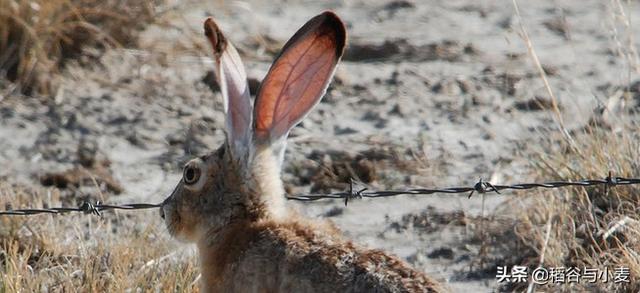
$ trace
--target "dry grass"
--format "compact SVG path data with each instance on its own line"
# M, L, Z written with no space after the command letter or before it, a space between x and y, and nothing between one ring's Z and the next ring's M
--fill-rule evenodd
M85 215L42 215L26 217L18 216L0 217L0 292L124 292L131 291L180 292L197 290L197 277L198 271L195 259L188 251L176 251L155 211L131 213L104 213L102 218ZM10 202L14 208L34 206L60 206L60 193L54 189L43 189L31 190L2 183L0 187L0 207L5 208Z
M631 284L615 284L610 276L608 283L549 284L540 289L555 291L585 291L600 290L606 292L620 291L633 292L640 290L640 227L640 217L637 210L640 205L640 186L617 186L608 190L603 187L581 187L546 190L517 197L506 204L501 212L511 214L515 220L490 224L484 231L492 241L488 246L494 250L492 255L501 255L492 265L523 265L532 270L539 266L547 268L560 267L597 268L601 270L607 269L611 275L617 267L629 267ZM610 169L615 176L632 177L640 174L640 165L637 160L640 155L639 127L631 124L622 132L615 134L600 128L591 129L575 136L575 142L582 152L578 153L566 144L559 147L545 147L533 160L538 178L565 180L576 180L588 178L603 178ZM529 285L525 283L508 290L521 289Z
M491 221L476 231L484 243L481 253L486 261L491 256L490 267L520 265L529 267L529 273L538 267L551 268L559 267L596 268L602 271L606 269L610 274L608 282L550 283L542 286L529 283L507 284L501 289L531 292L536 289L552 292L562 291L567 292L640 292L640 217L637 210L640 205L640 186L618 186L611 188L599 187L579 187L541 190L525 193L510 200L500 208L492 220L499 217L501 222ZM615 130L605 123L595 123L576 133L566 132L559 109L555 108L557 126L560 130L561 139L550 133L545 137L550 138L531 159L535 177L541 180L577 180L605 177L610 170L614 176L629 177L640 177L640 164L637 159L640 155L640 127L623 113L610 112L618 126ZM521 22L524 41L551 99L555 98L529 39ZM616 284L613 280L614 270L620 267L629 268L631 282ZM636 55L634 46L631 41L626 49L632 53L623 56L631 68L634 59L627 56ZM626 17L620 1L612 0L617 12ZM513 0L514 6L519 18L517 2ZM626 22L625 29L631 31L630 25Z
M85 48L99 48L109 46L127 45L133 42L137 33L143 25L148 23L154 19L153 1L107 0L30 0L21 1L11 0L0 0L0 73L16 83L20 90L25 93L36 92L46 94L54 90L57 74L65 61L71 58L78 58Z

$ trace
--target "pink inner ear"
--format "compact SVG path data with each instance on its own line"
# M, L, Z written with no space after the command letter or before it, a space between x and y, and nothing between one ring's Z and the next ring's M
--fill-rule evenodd
M329 11L315 17L302 27L285 46L281 54L274 63L262 84L255 106L255 138L259 141L272 141L280 138L287 134L290 129L298 123L323 96L334 71L335 67L341 56L344 47L346 35L343 23L336 15Z

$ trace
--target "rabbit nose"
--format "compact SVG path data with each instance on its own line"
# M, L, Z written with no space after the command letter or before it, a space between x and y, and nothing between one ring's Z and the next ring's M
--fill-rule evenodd
M165 205L169 204L170 200L171 202L174 196L181 186L181 184L178 184L174 189L172 193L160 204L160 208L159 210L160 216L163 220L165 218L165 214L164 207Z

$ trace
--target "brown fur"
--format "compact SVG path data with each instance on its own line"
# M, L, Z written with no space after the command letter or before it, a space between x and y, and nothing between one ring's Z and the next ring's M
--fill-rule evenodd
M307 219L290 211L286 217L273 217L259 193L263 185L255 184L255 180L280 180L278 173L263 173L261 178L249 173L244 178L225 146L213 154L197 159L203 161L207 171L202 190L191 191L180 184L172 196L166 200L163 210L166 214L171 233L181 238L196 242L199 249L203 292L326 292L330 291L351 292L438 292L442 290L437 283L397 258L378 250L365 250L342 238L339 231L328 221ZM265 166L256 162L254 166Z
M289 117L284 114L285 121L293 121L285 130L285 137L275 137L273 141L264 139L247 141L233 139L250 127L244 119L237 119L238 125L227 124L227 142L214 153L192 160L185 165L183 177L174 191L163 203L161 213L171 234L178 238L196 243L199 251L202 279L202 291L208 292L443 292L439 284L395 257L378 250L363 249L341 238L340 233L330 222L306 219L287 209L280 174L280 160L288 130L295 125L297 117ZM344 25L336 15L329 11L314 18L293 37L297 40L304 39L310 29L336 37L336 64L341 54L345 39ZM225 41L225 47L218 46L219 40L227 40L212 20L207 20L207 33L214 48L218 64L239 63L237 53L226 51L233 46ZM234 89L245 88L240 78L231 80ZM248 96L228 94L227 99L248 99ZM298 113L307 113L314 104L309 104ZM328 84L329 76L315 81ZM241 68L231 67L230 71L239 74ZM250 112L236 103L241 113ZM274 130L266 126L265 131Z
M326 292L331 291L350 292L437 292L441 290L436 282L410 267L400 260L379 250L367 250L359 248L330 231L318 230L315 224L303 219L291 219L281 224L272 221L244 222L234 224L224 231L218 244L210 246L203 244L198 246L201 254L203 283L206 292Z

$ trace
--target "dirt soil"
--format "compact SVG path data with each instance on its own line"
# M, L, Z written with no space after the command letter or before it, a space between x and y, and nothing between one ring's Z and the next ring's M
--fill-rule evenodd
M6 93L0 99L0 178L21 184L54 185L68 190L71 196L101 199L110 203L159 202L170 193L180 177L183 162L214 149L224 140L221 97L212 81L213 64L202 33L202 21L212 15L241 52L253 88L263 78L280 47L308 19L326 9L334 10L348 25L348 49L325 99L290 135L283 176L290 194L343 190L349 177L355 177L373 189L401 188L414 186L439 187L470 185L482 178L503 184L531 181L529 155L537 149L544 133L557 131L549 95L528 51L511 1L371 1L192 1L166 6L159 23L148 27L142 35L138 49L110 49L95 63L76 61L67 65L62 86L54 98L33 99ZM310 217L331 218L354 242L392 252L450 286L455 291L491 291L496 288L495 269L476 265L480 248L471 238L468 218L491 213L509 194L469 198L465 195L400 196L392 198L353 201L345 208L343 201L289 202ZM637 54L627 51L628 28L619 21L616 1L539 1L519 1L522 20L559 104L568 131L579 130L598 116L616 94L638 79ZM625 11L632 20L640 17L639 4ZM149 212L149 222L161 221L155 212ZM627 104L638 103L638 95L625 100Z

